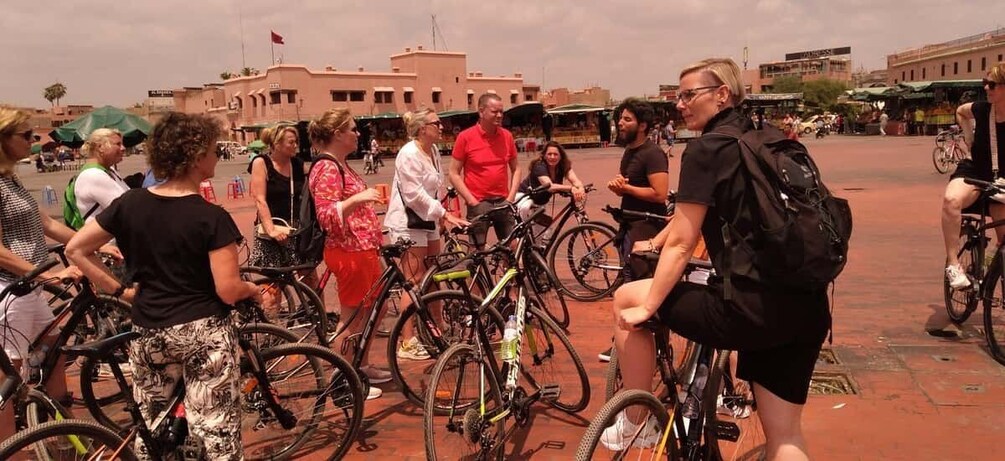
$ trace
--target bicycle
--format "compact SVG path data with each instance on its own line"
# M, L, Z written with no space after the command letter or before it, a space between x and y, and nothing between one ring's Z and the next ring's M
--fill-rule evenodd
M533 288L523 267L524 255L531 250L528 227L533 219L518 224L511 235L490 249L474 253L482 256L497 251L510 253L510 267L482 303L483 308L498 303L505 303L504 312L512 310L516 336L510 351L502 351L502 364L498 363L494 353L503 344L489 337L480 317L472 318L475 334L474 342L455 344L440 356L433 370L424 410L424 438L427 460L474 458L481 459L503 459L506 435L504 429L506 419L513 418L516 426L525 427L529 422L530 406L540 401L568 413L577 413L587 406L590 396L590 386L582 363L571 343L551 317L542 311L536 299L527 295ZM471 271L463 267L435 275L440 280L462 280L471 276ZM529 392L517 383L521 375L533 390ZM511 290L516 290L515 302L500 294ZM528 343L530 354L523 355L524 338ZM466 295L470 294L466 284L460 283L461 289ZM518 238L516 250L509 249L514 238ZM555 354L559 347L566 349L560 358ZM572 364L570 369L555 369ZM576 384L563 387L570 380ZM543 208L533 214L543 213Z
M562 292L579 301L595 301L608 296L624 283L624 263L620 261L619 236L613 227L595 222L589 222L570 228L556 239L555 247L549 255L548 266L556 276L558 286ZM643 220L663 225L668 216L615 208L608 205L603 210L623 225L631 222Z
M949 130L940 131L935 140L936 146L932 151L933 162L936 170L941 174L951 173L951 170L955 170L957 164L962 160L967 158L967 154L961 145L964 141L962 132L958 126L954 125Z
M965 177L964 182L980 189L980 195L975 205L965 210L962 219L960 234L961 242L958 258L971 283L969 287L957 290L950 287L948 279L944 281L945 304L949 318L958 324L963 324L976 309L978 301L982 301L984 310L983 315L984 332L991 356L1005 366L1005 279L1005 259L1002 254L1005 246L999 242L989 263L985 254L989 239L986 234L988 230L1005 225L1005 220L988 221L988 206L992 196L1005 192L1004 188L993 183Z
M605 404L591 422L577 450L575 460L624 459L711 459L761 459L765 457L765 437L750 384L734 377L734 359L731 351L719 350L686 340L682 357L675 358L668 327L651 318L639 325L655 334L657 379L652 392L637 389L618 392ZM605 430L615 424L627 426L622 418L632 422L636 429L627 431L627 440L601 440ZM685 274L699 269L708 270L707 264L691 261ZM608 380L619 379L609 371Z
M327 348L310 344L282 344L263 351L242 336L238 339L243 355L240 363L242 423L245 456L249 459L286 459L298 453L313 434L318 433L337 441L325 445L334 448L328 459L342 459L362 425L363 393L359 377L349 364ZM166 410L149 425L145 422L122 370L115 360L110 365L132 423L119 434L89 421L71 420L56 421L16 435L0 445L0 459L6 459L28 449L44 459L74 456L81 459L136 459L132 446L138 436L153 459L187 459L205 457L199 440L188 433L183 406L185 385L177 385L166 406ZM95 360L122 352L130 341L138 337L140 333L128 332L110 338L63 349L68 354ZM267 429L264 437L246 437ZM330 399L333 411L324 411ZM65 443L75 437L80 443Z

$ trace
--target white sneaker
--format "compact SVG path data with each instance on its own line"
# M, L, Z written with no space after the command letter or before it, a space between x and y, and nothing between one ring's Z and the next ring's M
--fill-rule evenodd
M623 410L617 417L615 422L603 431L600 441L608 450L620 452L628 448L628 443L635 439L631 446L638 448L647 448L655 446L659 439L660 433L656 427L656 421L654 417L650 416L646 422L645 426L642 428L628 420Z
M960 289L970 287L971 283L965 272L959 264L946 267L945 272L951 288L956 289Z
M367 376L368 380L371 384L380 384L390 382L392 379L392 375L390 371L371 366L361 367L361 371Z
M370 386L368 393L365 400L367 401L376 399L382 396L382 390L379 388L374 386Z
M418 361L429 360L430 356L428 352L419 341L417 337L413 337L408 340L403 342L398 348L396 353L398 358L401 359L413 360Z

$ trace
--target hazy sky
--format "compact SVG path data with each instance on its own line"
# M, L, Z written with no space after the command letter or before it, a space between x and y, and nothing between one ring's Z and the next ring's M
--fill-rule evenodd
M147 89L171 89L218 81L220 72L242 68L240 6L247 66L263 69L270 64L270 28L285 37L286 46L276 48L286 61L320 69L329 64L348 71L362 65L369 71L390 71L389 55L420 44L432 49L431 14L435 14L443 40L437 37L437 48L468 53L468 71L482 70L487 76L524 72L524 82L576 89L595 84L611 89L614 97L657 93L659 83L676 83L680 67L709 56L730 56L742 65L744 45L749 47L749 65L784 59L784 53L851 45L854 69L884 69L888 53L1005 27L1005 0L972 0L952 2L941 0L548 0L278 0L0 0L0 31L7 70L0 82L0 103L47 108L42 89L59 80L69 88L63 104L125 105L144 100Z

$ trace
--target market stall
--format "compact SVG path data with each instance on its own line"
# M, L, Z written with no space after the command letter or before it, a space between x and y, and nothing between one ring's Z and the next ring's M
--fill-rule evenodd
M533 151L545 142L545 137L542 124L545 113L542 102L529 101L522 104L513 106L506 110L503 121L503 126L509 130L513 135L518 151Z
M551 140L557 141L566 147L578 147L599 146L603 144L601 137L601 123L610 124L606 114L608 110L602 107L579 104L571 104L550 109L546 113L552 117L552 125Z
M381 153L394 155L409 141L401 114L387 112L373 115L363 115L355 118L360 132L360 140L357 155L361 157L363 151L369 151L370 139L376 139Z
M449 110L437 114L443 124L441 141L438 144L441 155L450 155L452 151L455 140L461 131L476 124L478 120L478 112L470 110Z

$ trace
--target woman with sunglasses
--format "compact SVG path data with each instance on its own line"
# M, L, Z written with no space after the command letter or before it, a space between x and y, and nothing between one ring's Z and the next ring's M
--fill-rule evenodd
M342 339L361 333L369 311L359 311L370 307L363 305L367 293L378 281L382 272L378 250L383 241L381 229L373 203L385 201L377 190L369 187L361 175L348 165L346 157L357 149L359 134L355 121L347 108L331 109L309 124L308 133L311 142L320 152L309 172L308 181L316 209L317 221L326 232L324 259L326 265L337 280L342 322L352 319ZM371 384L380 384L391 381L391 372L370 365L368 357L364 357L360 371L366 374ZM367 400L381 397L382 390L371 385Z
M947 262L945 273L951 287L955 289L962 289L970 286L971 282L962 268L958 259L962 209L973 205L979 197L979 189L964 182L964 178L972 178L987 181L1000 181L1005 175L1005 63L999 63L990 69L983 81L988 100L964 104L958 107L956 115L971 157L960 161L945 190L942 208L942 226ZM989 211L994 220L1005 219L1005 204L993 201ZM992 165L992 138L997 140L997 165ZM995 229L999 243L1005 236L1005 227L999 227ZM992 137L991 125L996 127ZM993 171L999 172L996 178Z
M615 293L613 312L616 323L615 342L619 356L634 358L620 364L625 389L651 389L655 365L654 341L650 330L638 329L637 325L658 313L658 320L682 336L711 347L738 351L737 376L751 383L765 437L765 459L808 459L801 428L801 412L806 402L811 375L831 321L825 289L798 292L741 277L733 277L731 298L727 301L721 277L711 277L705 285L681 281L685 268L702 236L718 275L729 269L723 258L727 248L721 230L722 222L733 222L741 233L751 233L753 224L738 221L741 201L750 193L741 170L741 151L735 138L722 134L753 130L752 122L735 108L746 98L740 70L731 59L705 59L682 70L677 108L689 129L703 134L688 144L683 154L674 220L655 238L652 245L663 249L653 278L626 283ZM605 431L601 442L611 450L622 450L643 423L637 444L658 440L649 422L632 420L640 416L627 413Z
M48 259L46 237L66 244L75 232L41 211L32 194L28 191L15 173L17 162L29 156L34 135L29 123L30 114L23 111L0 106L0 241L0 290L7 288L10 284ZM24 296L9 295L0 300L0 339L15 368L20 369L31 341L55 319L39 288ZM59 360L48 383L47 394L62 401L67 395L64 368L64 361ZM0 441L14 434L14 405L8 405L0 414ZM80 273L75 266L59 270L51 270L39 276L39 280L59 282L63 278L79 279Z
M439 200L444 183L444 178L440 162L440 155L435 143L441 139L442 123L436 113L428 108L406 113L403 117L410 141L401 148L395 160L395 175L392 182L388 207L384 223L389 228L391 243L406 237L415 243L401 259L405 276L412 281L426 270L426 257L439 254L441 250L439 229L443 224L458 225L468 224L464 220L448 213ZM404 341L398 346L397 357L409 360L429 360L429 355L414 336L411 323L405 325L402 337ZM408 210L418 218L431 223L431 228L423 229L408 226Z

